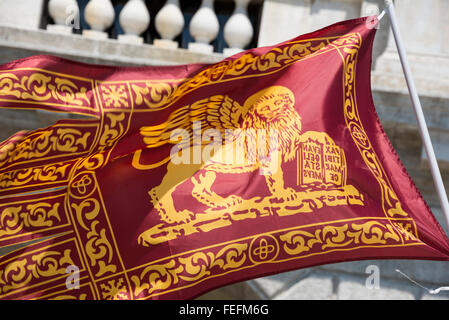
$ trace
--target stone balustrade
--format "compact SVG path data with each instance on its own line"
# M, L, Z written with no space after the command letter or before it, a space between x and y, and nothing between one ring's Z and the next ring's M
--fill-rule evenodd
M234 54L251 47L257 46L253 23L257 23L256 18L251 20L248 14L248 6L252 0L231 0L227 1L203 0L195 5L195 1L183 1L189 4L182 3L178 0L167 0L159 1L159 7L148 6L155 1L135 0L120 1L102 0L48 0L48 14L52 21L45 26L46 30L50 32L70 34L79 33L84 37L92 39L106 39L111 38L121 42L137 44L149 43L157 47L175 49L182 47L194 52L206 53L221 52L227 56ZM253 1L252 9L260 9L262 1ZM260 16L256 11L254 17Z

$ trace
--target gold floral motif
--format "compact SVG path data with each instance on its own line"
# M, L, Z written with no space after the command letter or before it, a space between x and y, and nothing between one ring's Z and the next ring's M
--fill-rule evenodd
M0 296L9 293L14 290L22 288L28 285L34 279L46 278L51 279L66 274L66 267L70 265L75 265L71 257L71 250L67 248L64 252L54 251L46 251L33 255L32 256L14 260L11 262L0 268Z
M135 286L134 291L134 296L139 296L142 292L146 290L147 296L151 294L155 291L167 289L179 282L179 278L178 274L184 271L184 267L181 265L177 265L175 260L173 259L167 263L163 264L157 264L151 265L145 268L139 276L134 275L131 278Z
M7 140L1 143L0 144L0 162L4 162L4 160L8 157L10 152L15 148L17 142L21 140L26 133L27 131L24 130L19 132L15 135L11 137Z
M358 123L360 120L358 117L354 91L355 87L355 65L356 61L355 58L358 52L358 48L344 48L344 52L348 54L345 59L344 64L344 84L343 82L345 92L344 103L344 114L349 121L353 120Z
M147 107L152 109L160 107L169 102L173 93L177 88L177 84L167 83L157 83L145 82L143 88L141 85L135 84L131 85L132 90L136 96L135 97L135 105L138 106L144 105Z
M102 291L102 298L106 300L120 300L129 299L127 294L127 290L125 284L124 285L125 282L123 278L118 278L120 279L113 279L109 280L105 283L100 284L100 288Z
M125 85L114 85L101 85L101 90L102 94L105 104L105 108L128 108L129 106L128 98L127 89Z
M338 248L347 247L351 245L361 245L386 244L389 238L399 244L401 240L400 236L395 232L393 227L389 224L385 224L375 221L369 221L361 224L354 223L337 226L329 225L315 229L314 233L302 230L294 230L280 235L279 238L283 243L283 248L286 253L290 255L297 255L311 250L315 245L319 245L321 251L328 248Z
M87 157L86 156L84 160L78 164L77 169L80 170L85 169L91 171L93 171L101 167L105 162L105 158L103 153L96 153L92 155Z
M110 124L105 124L104 129L99 142L100 147L110 147L117 139L121 137L125 130L124 129L122 121L126 118L124 113L115 114L113 113L107 113L106 116L109 120Z
M409 214L404 211L398 198L392 187L368 138L362 124L358 114L357 105L355 97L355 68L357 60L357 56L361 39L357 40L353 35L351 37L332 42L335 44L344 45L353 44L355 47L344 47L343 52L347 54L343 60L344 64L344 116L351 135L364 161L381 187L383 209L386 215L390 217L400 216L405 218ZM358 34L355 37L360 38Z
M357 46L359 47L361 43L361 40L357 33L352 33L342 37L340 37L334 40L332 40L332 44L339 46L343 46L348 45Z
M375 221L372 221L361 224L357 224L353 223L351 226L355 231L355 236L354 243L359 244L359 243L366 244L385 244L389 238L390 239L396 242L401 242L401 238L396 232L392 225L388 223L384 224Z
M250 255L250 259L254 264L263 263L274 260L277 256L279 252L279 244L276 238L271 235L266 234L258 237L253 238L250 244L250 250L249 248Z
M322 41L312 47L312 42L302 43L296 43L283 47L274 48L270 51L262 55L258 56L248 53L235 60L231 61L231 66L225 70L224 75L237 76L241 75L249 71L249 70L257 72L263 72L295 62L318 51L326 46L326 41Z
M411 241L409 240L415 241L419 241L419 239L417 234L413 227L411 222L404 222L400 221L402 222L395 222L393 223L398 231L404 236L405 241Z
M0 239L3 237L17 234L23 231L24 228L41 228L50 227L61 221L59 211L60 203L56 203L52 204L44 202L40 202L33 204L28 204L25 211L22 205L8 207L3 209L0 214Z
M31 135L18 143L7 148L5 148L4 152L0 152L0 165L1 166L7 163L14 162L16 165L21 159L22 161L44 157L51 152L55 152L71 154L71 153L83 151L87 148L87 140L91 134L90 132L82 132L78 130L70 128L56 128L45 130Z
M69 104L79 106L90 106L90 100L87 96L87 87L79 87L71 80L50 75L46 75L40 72L36 72L28 75L19 76L13 73L4 73L0 74L0 96L13 96L18 99L31 100L42 102L53 99L65 104Z
M145 291L147 297L156 291L169 289L183 280L189 282L195 282L206 279L212 274L212 268L218 269L214 274L228 270L237 269L243 265L247 260L247 254L248 244L244 243L235 243L226 246L216 253L212 252L197 252L185 257L174 258L165 263L154 264L146 267L139 276L135 275L130 278L135 286L134 293L136 297Z
M285 243L283 247L285 252L286 252L290 255L296 255L308 251L313 247L315 243L322 243L320 236L322 229L317 229L314 234L306 231L300 230L291 231L285 234L280 235L279 239ZM294 245L294 247L288 246L290 245Z
M100 211L101 206L98 200L94 198L88 198L81 202L80 204L72 203L71 206L75 211L76 218L79 224L86 232L85 250L90 260L90 268L98 266L95 276L99 277L107 273L113 273L117 271L117 266L111 262L114 254L114 251L110 243L106 234L106 228L97 229L100 224L100 221L96 219Z
M245 253L248 247L248 244L233 244L225 247L215 254L211 252L206 253L202 252L198 252L185 258L180 257L179 262L185 266L185 270L187 274L181 274L180 278L187 281L193 281L202 278L211 274L210 270L215 267L217 267L222 270L235 269L241 266L247 259L247 254Z
M21 186L34 182L38 183L53 182L60 180L66 177L68 167L72 164L69 163L67 164L62 164L46 165L46 166L23 169L16 170L3 173L0 173L0 188L7 189L5 188Z

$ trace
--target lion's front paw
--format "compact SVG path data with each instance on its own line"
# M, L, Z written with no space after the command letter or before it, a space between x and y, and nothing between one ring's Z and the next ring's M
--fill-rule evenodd
M181 210L183 211L178 211L176 214L176 218L177 222L187 223L191 221L195 218L195 214L192 212L188 210Z
M292 188L288 187L290 188L286 188L283 194L283 198L287 201L289 201L296 200L298 197L298 192Z
M158 191L157 187L153 187L148 193L150 195L151 201L154 207L155 206L159 203L159 201Z
M230 195L219 202L217 205L224 208L231 208L243 203L243 199L239 196L234 195Z
M201 190L201 192L207 191L210 192L210 189L212 185L216 178L216 176L215 172L209 171L204 172L206 173L199 174L196 178L192 178L192 182L194 186L194 188Z
M175 224L183 224L187 223L191 221L195 218L195 214L189 210L185 210L167 213L164 209L163 211L160 211L160 213L162 220L166 223L170 225Z
M298 192L295 190L291 188L287 188L282 191L283 192L278 192L272 196L271 200L271 203L282 203L295 200L298 199Z

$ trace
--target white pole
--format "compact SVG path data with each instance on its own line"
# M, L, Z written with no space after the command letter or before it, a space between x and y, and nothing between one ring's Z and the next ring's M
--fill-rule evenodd
M412 103L417 120L420 133L428 159L436 190L438 194L443 213L445 214L447 226L449 227L449 203L443 182L432 145L422 108L413 79L400 33L394 7L391 0L385 0L386 10L390 18L391 26L401 62Z

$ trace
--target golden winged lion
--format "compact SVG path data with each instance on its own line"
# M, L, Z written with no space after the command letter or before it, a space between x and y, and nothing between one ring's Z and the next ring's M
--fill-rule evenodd
M167 144L174 145L164 178L160 184L148 191L152 204L160 217L161 223L142 233L137 240L141 245L148 246L174 239L181 235L187 235L198 232L205 232L230 225L235 221L275 214L282 215L290 215L302 212L309 212L327 205L358 204L363 206L363 197L354 187L345 185L345 172L344 153L326 133L311 131L302 134L301 118L295 109L295 98L291 90L283 86L270 86L252 95L241 105L227 95L214 95L173 111L165 122L159 125L142 127L140 132L148 148L152 148ZM307 144L331 146L337 150L340 161L337 180L329 182L325 171L321 176L303 179L305 184L314 179L313 188L307 191L285 186L282 165L295 159L301 146ZM214 185L220 183L218 174L233 174L238 185L238 174L254 172L258 170L263 174L269 195L246 198L236 194L219 195L214 190ZM182 186L189 181L193 186L190 196L207 208L200 213L188 208L180 209L180 205L174 202L174 196L178 188ZM139 169L139 158L133 160L133 165ZM323 190L327 190L326 196L323 197ZM192 202L186 199L185 204Z

